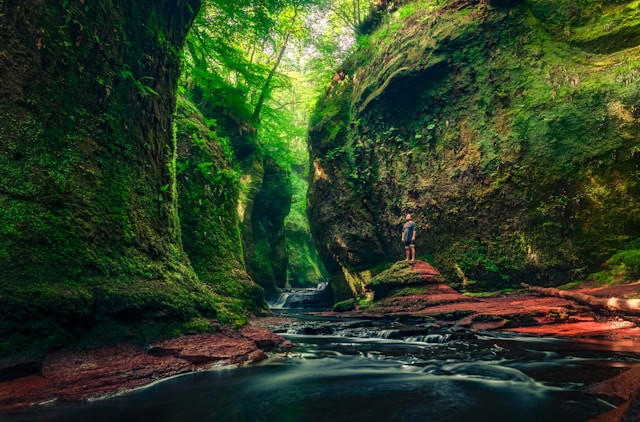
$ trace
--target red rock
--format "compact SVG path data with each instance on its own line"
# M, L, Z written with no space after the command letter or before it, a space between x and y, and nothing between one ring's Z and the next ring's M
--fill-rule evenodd
M428 263L420 260L416 260L412 266L412 271L419 273L422 279L426 282L442 282L443 278L439 271L432 266Z
M592 385L585 388L585 392L603 397L613 401L624 402L614 410L603 414L592 420L592 422L630 422L640 420L640 364L610 379Z
M230 330L208 334L185 335L172 339L154 343L146 350L137 345L127 344L112 345L89 350L68 350L51 353L44 359L41 374L25 376L0 383L0 412L52 400L79 401L121 393L178 374L199 370L205 370L227 365L259 362L267 358L262 348L272 350L277 347L288 347L291 343L263 328L247 326L238 331Z
M617 399L617 401L629 401L635 393L640 390L640 364L612 378L590 386L585 389L586 392L609 398Z

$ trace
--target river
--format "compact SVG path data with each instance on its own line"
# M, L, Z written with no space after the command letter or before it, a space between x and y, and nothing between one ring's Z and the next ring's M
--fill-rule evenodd
M479 421L495 422L528 421L583 421L614 407L581 391L585 384L610 377L640 362L639 351L610 344L596 344L549 338L543 338L496 333L474 333L442 329L426 321L405 319L392 319L375 321L311 316L290 311L282 311L294 317L296 323L274 328L298 345L287 354L277 354L257 365L182 375L117 397L75 405L53 404L2 416L8 421L287 421Z

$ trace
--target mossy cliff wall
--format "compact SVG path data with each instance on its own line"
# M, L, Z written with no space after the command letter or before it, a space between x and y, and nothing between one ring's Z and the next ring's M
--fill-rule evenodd
M294 160L291 164L290 179L292 195L291 200L291 209L285 220L285 229L287 260L287 282L292 287L316 287L318 283L326 281L328 277L320 259L311 234L307 214L307 203L309 159L306 139L295 138L290 144Z
M232 219L225 210L223 219L227 227L223 230L225 247L218 250L225 257L229 247L242 256L242 267L253 281L269 295L273 294L287 283L287 253L285 245L284 220L290 210L292 193L290 174L278 165L272 157L265 153L259 142L257 131L251 122L248 111L218 105L207 97L216 96L215 92L204 93L191 89L190 93L205 117L211 119L213 131L205 138L217 145L206 146L208 153L201 149L197 154L203 160L189 163L188 168L208 166L207 162L213 162L211 168L205 171L217 173L221 183L221 195L225 196L224 202L233 197L235 202L236 217ZM203 214L211 213L210 223L214 224L220 218L217 210L210 209ZM223 146L225 159L215 159L221 153L212 153L212 148L217 149ZM235 244L235 230L239 230L241 243ZM207 143L203 139L197 142L203 146ZM190 256L189 249L185 238L185 247ZM194 142L187 139L187 144ZM234 258L233 262L241 262Z
M191 23L200 6L200 0L140 2L126 0L49 2L39 0L0 1L0 116L0 278L0 335L3 347L18 348L17 337L40 341L46 348L57 345L105 320L184 319L215 315L220 306L214 293L198 281L183 252L177 214L172 123L179 66L178 54Z
M285 287L287 280L287 254L285 240L284 220L290 210L291 204L291 185L288 172L280 167L272 158L262 153L258 147L251 154L240 162L242 171L241 184L243 192L241 196L239 211L241 215L241 226L245 260L249 274L268 294L273 294L280 288Z
M345 78L335 77L312 118L310 137L312 159L309 215L314 237L326 266L335 279L334 289L355 294L363 285L354 277L384 261L403 258L400 233L405 213L413 213L418 226L417 252L432 254L435 265L449 281L470 287L495 288L524 281L531 283L559 283L586 276L616 251L637 248L640 224L640 1L569 1L526 0L517 2L421 1L410 2L384 18L376 30L362 39L358 50L344 68Z
M258 314L266 307L263 290L255 284L246 271L237 210L240 190L240 173L227 134L237 132L237 127L230 122L206 120L194 104L181 97L178 103L178 110L176 122L178 143L177 162L178 201L183 245L193 267L200 280L226 299L227 307L240 315L247 309Z

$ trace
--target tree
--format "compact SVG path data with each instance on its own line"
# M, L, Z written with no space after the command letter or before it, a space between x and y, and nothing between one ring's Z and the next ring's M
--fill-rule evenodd
M354 34L357 34L360 27L365 19L371 11L376 1L372 0L337 0L329 3L328 8L332 13L334 18L353 31Z

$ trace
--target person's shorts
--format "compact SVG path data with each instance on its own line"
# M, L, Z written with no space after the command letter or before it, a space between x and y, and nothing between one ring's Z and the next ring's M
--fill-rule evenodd
M411 247L415 246L415 245L414 241L404 241L403 244L404 242L405 249L409 249Z

